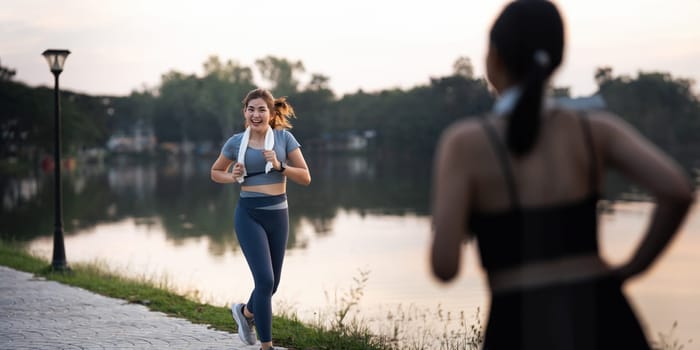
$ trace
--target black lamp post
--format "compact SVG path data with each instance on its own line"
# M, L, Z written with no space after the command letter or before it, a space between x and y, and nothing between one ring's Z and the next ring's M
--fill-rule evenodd
M63 66L70 51L66 50L47 49L41 54L45 57L55 78L54 98L55 106L55 131L54 136L55 140L54 149L54 166L55 196L55 221L53 255L51 266L53 270L65 271L69 269L66 259L63 230L62 209L61 163L61 131L60 108L59 81L59 76L63 69Z

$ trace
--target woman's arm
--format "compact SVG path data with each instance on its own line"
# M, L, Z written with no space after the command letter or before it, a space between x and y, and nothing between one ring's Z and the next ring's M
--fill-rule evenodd
M593 125L603 137L602 151L604 164L616 168L631 180L650 192L656 200L656 206L645 235L631 259L616 270L623 280L633 277L647 270L663 251L680 227L693 201L693 189L689 178L677 163L638 133L635 129L615 116L607 114L592 117Z
M283 174L292 181L301 185L309 185L311 181L311 176L304 158L300 148L296 148L296 149L289 153L287 156L288 161ZM281 170L281 165L278 160L277 164L273 164L276 170Z
M227 158L221 153L214 163L211 168L211 178L214 182L226 184L236 182L236 177L241 175L241 166L234 166L234 170L231 174L227 171L234 162L233 160Z
M464 151L468 149L464 133L454 128L449 128L440 138L437 149L433 174L432 224L433 236L431 252L431 265L433 273L438 279L445 282L454 278L459 270L462 248L462 243L466 236L469 205L469 184L470 180L468 175L467 158Z

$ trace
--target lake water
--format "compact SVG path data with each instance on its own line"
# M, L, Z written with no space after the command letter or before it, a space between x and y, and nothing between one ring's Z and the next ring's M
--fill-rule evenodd
M277 309L293 310L304 320L332 319L332 313L362 277L368 277L362 288L363 294L353 316L362 317L380 333L390 329L397 313L410 311L416 314L411 321L402 321L405 327L424 323L440 332L442 325L433 314L440 309L454 320L462 311L470 321L480 307L482 323L488 306L487 290L474 246L465 246L467 254L458 278L446 286L433 279L428 267L429 217L428 213L429 175L427 168L418 173L411 164L361 156L345 157L320 157L308 157L313 177L312 186L305 188L290 184L288 189L291 227L289 244L280 288L274 300ZM69 263L100 261L122 274L165 281L178 291L217 305L246 300L254 284L233 232L233 212L238 192L235 187L216 184L209 180L210 159L173 160L139 164L123 160L107 166L84 166L64 175L64 224L66 252ZM625 290L652 339L658 339L657 332L667 333L676 320L679 324L672 335L689 349L698 348L700 341L700 247L700 206L696 205L674 242L650 272L626 285ZM45 257L51 257L53 224L52 175L38 172L30 177L3 177L2 236L28 242L31 250ZM647 202L615 200L601 218L601 246L604 257L612 263L624 261L637 244L649 219L651 204ZM610 198L624 198L626 191L613 183Z

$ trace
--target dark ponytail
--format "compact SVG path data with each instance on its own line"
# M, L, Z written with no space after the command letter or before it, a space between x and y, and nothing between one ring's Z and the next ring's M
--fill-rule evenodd
M535 54L540 56L540 61L533 57L533 62L523 82L521 95L509 116L508 126L506 132L506 141L510 151L517 156L525 155L532 149L539 134L539 127L545 86L548 76L547 66L549 61L548 56L544 51L539 51ZM547 65L542 64L546 59Z
M561 63L563 50L564 38L563 22L558 10L551 2L542 0L518 0L507 5L495 22L490 33L491 42L504 64L508 74L521 87L521 94L515 106L508 117L508 124L506 132L506 142L510 151L517 156L525 155L532 149L538 137L545 84L552 73Z

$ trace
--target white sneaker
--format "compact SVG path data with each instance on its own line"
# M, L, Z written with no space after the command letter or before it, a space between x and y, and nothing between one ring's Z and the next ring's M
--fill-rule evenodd
M244 304L232 304L231 309L232 316L238 327L238 335L242 342L248 345L254 345L256 342L256 337L255 333L253 329L253 319L246 318L243 312L243 308Z

